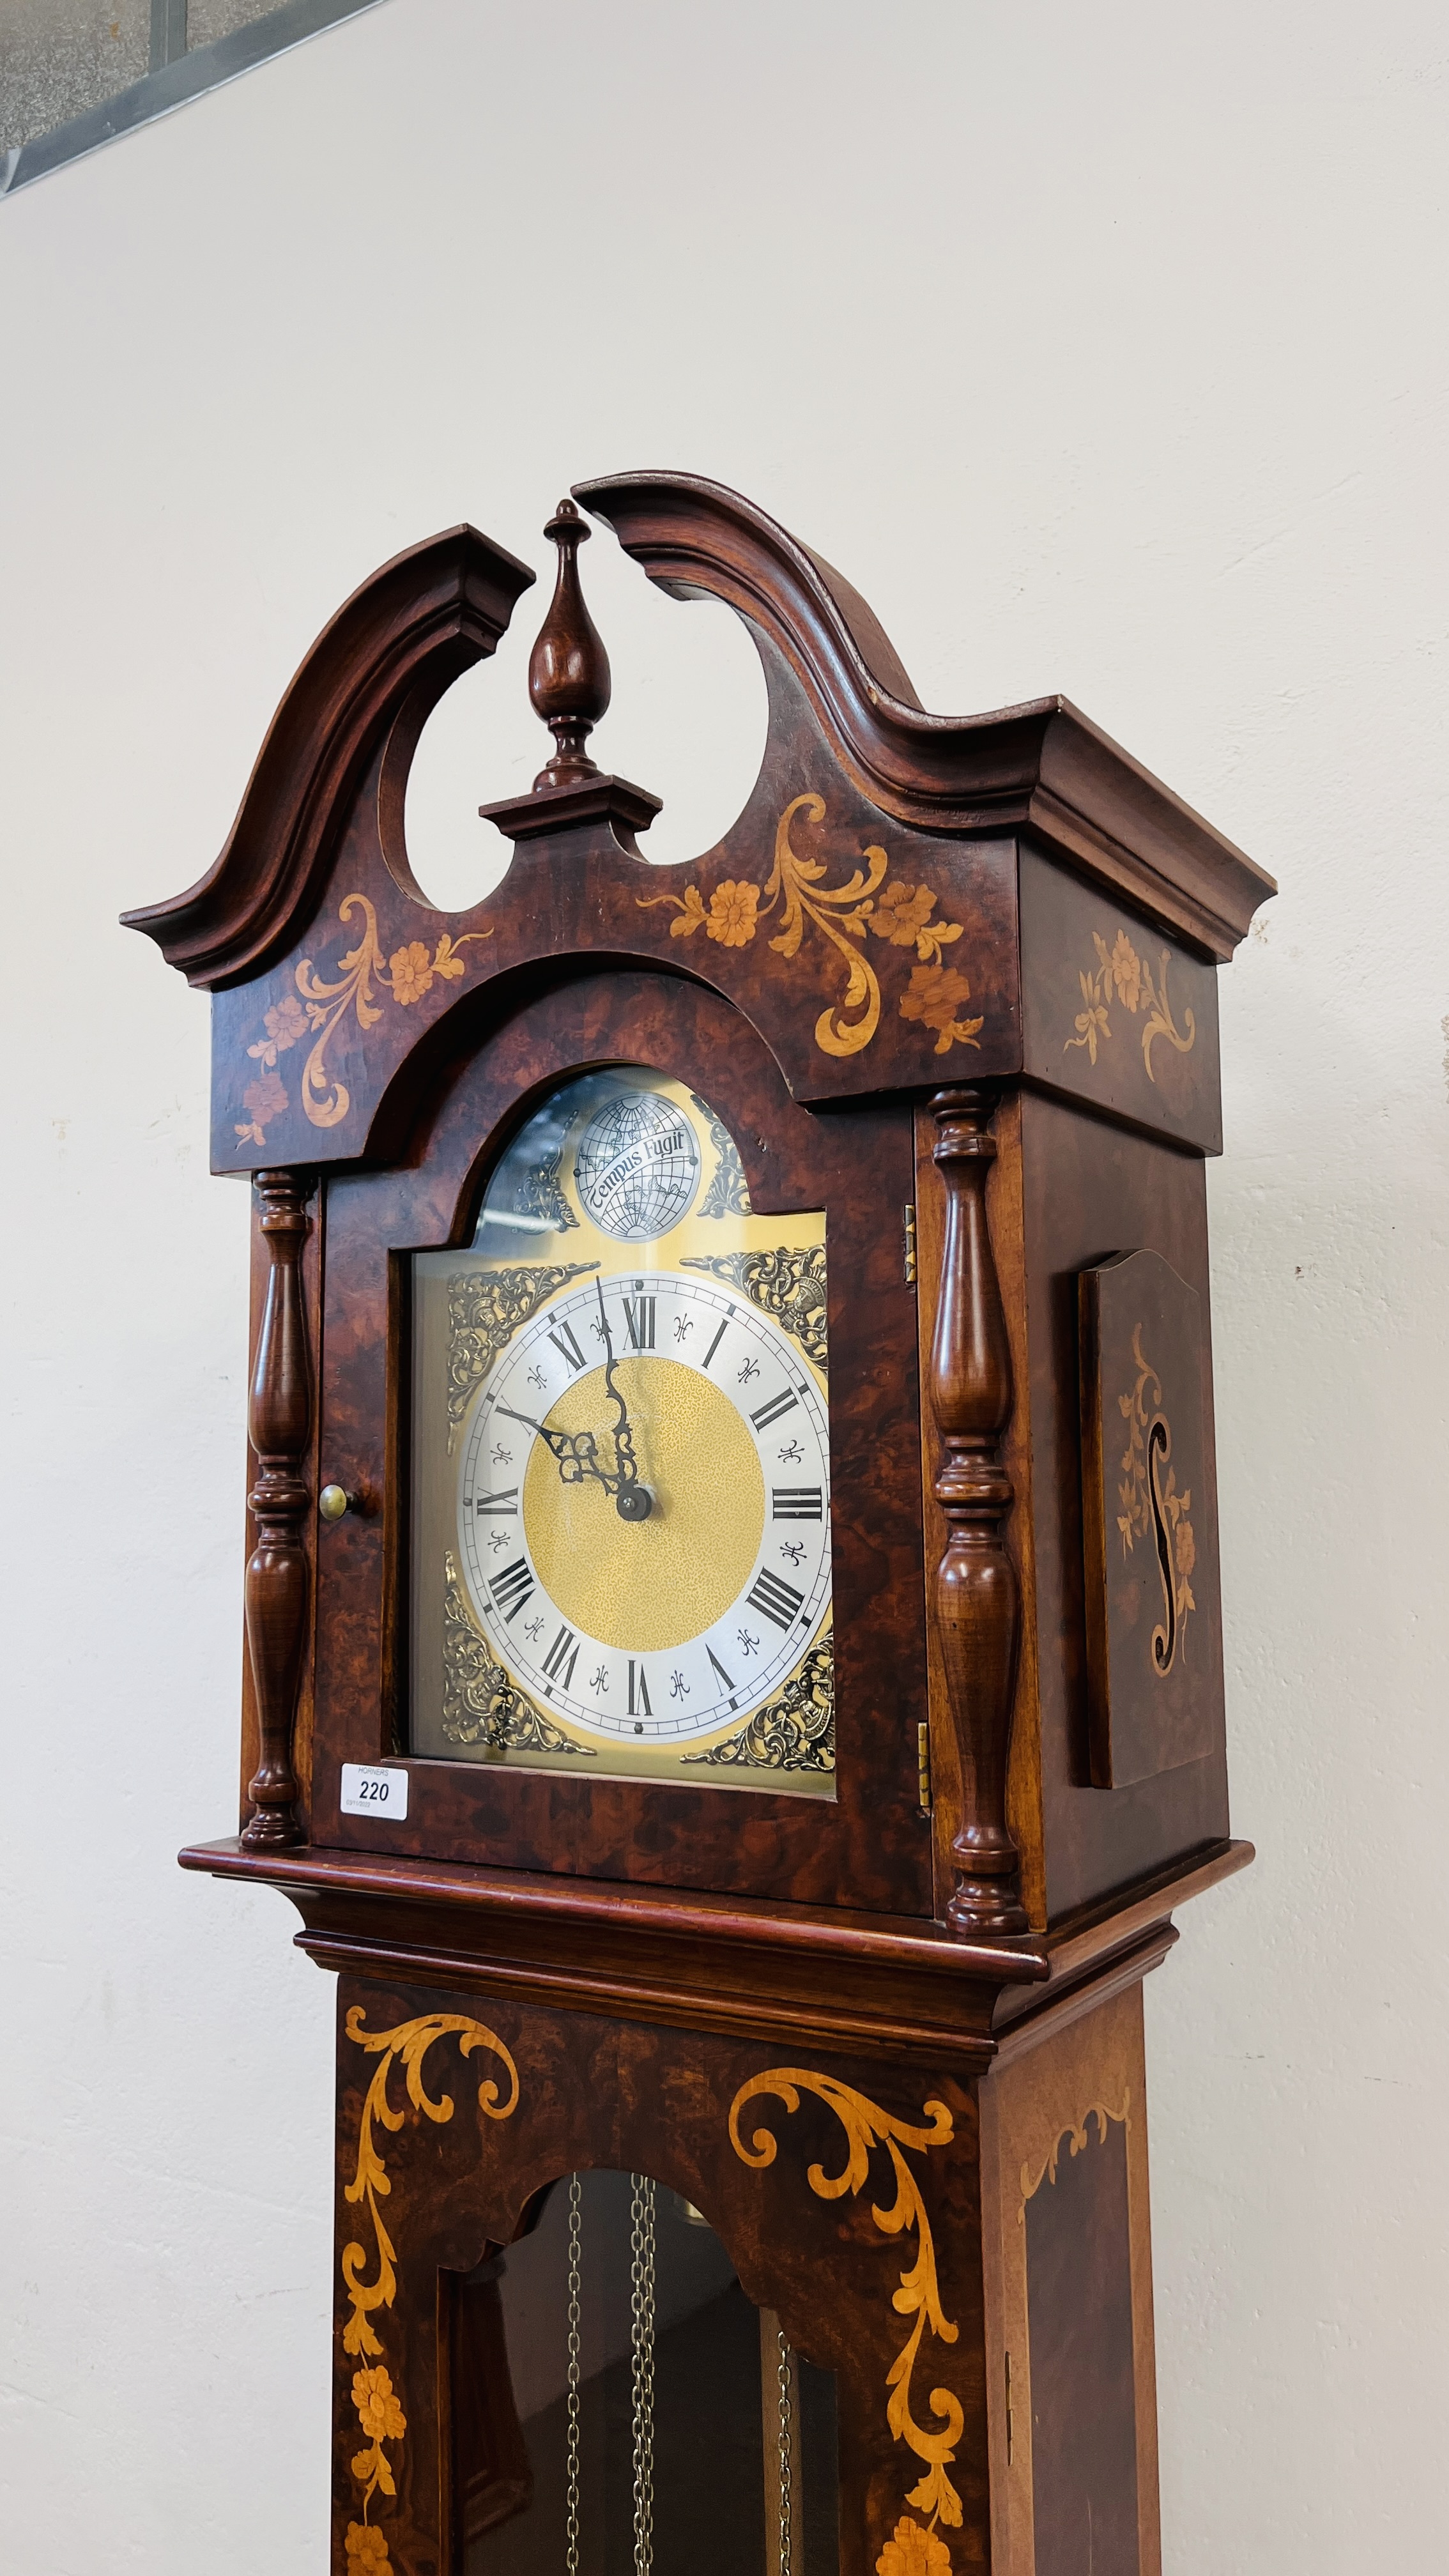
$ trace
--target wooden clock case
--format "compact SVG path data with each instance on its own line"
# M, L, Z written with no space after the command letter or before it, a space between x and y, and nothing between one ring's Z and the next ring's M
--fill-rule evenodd
M1140 1981L1174 1942L1173 1908L1252 1857L1229 1837L1216 1542L1204 1156L1221 1150L1215 980L1272 881L1058 697L960 722L926 715L869 609L832 569L738 496L687 475L611 476L574 492L668 593L727 600L758 643L771 709L761 776L738 822L696 862L657 870L637 850L657 801L594 767L585 739L608 699L607 664L578 589L579 511L560 504L558 585L531 672L555 749L532 794L490 810L517 846L504 882L461 916L434 911L411 876L402 823L408 763L437 697L497 641L531 573L469 526L387 564L338 612L286 692L220 859L186 896L126 917L214 1001L214 1168L251 1175L256 1205L241 1831L183 1854L185 1866L280 1886L302 1913L301 1946L339 1976L336 2566L446 2576L465 2568L490 2425L476 2403L479 2263L514 2240L556 2176L603 2165L652 2174L710 2217L750 2296L839 2387L839 2566L850 2576L1084 2570L1159 2567ZM686 1788L408 1756L408 1256L469 1241L489 1170L529 1112L574 1069L624 1062L681 1078L705 1098L736 1141L755 1211L826 1210L838 1771L833 1801L793 1796L786 1777ZM343 1763L407 1769L406 1821L341 1813ZM395 2399L367 2420L358 2378L381 2370ZM332 1528L315 1511L326 1484L351 1498Z

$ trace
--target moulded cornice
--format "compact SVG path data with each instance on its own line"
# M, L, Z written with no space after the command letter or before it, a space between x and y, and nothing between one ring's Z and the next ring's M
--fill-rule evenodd
M1230 957L1258 906L1276 890L1274 880L1059 695L962 719L923 711L903 667L872 612L836 571L743 497L702 478L657 470L596 478L572 487L579 504L607 521L650 578L677 598L705 594L722 599L777 647L798 677L838 758L873 801L905 822L948 831L1027 828L1083 872L1121 891L1215 957Z
M463 671L496 648L521 593L535 581L532 570L471 526L462 523L396 555L357 589L314 642L282 698L247 785L231 834L211 869L179 897L122 914L123 925L145 932L193 985L216 990L256 974L283 949L314 898L354 782L384 731L407 704L412 739L435 702Z

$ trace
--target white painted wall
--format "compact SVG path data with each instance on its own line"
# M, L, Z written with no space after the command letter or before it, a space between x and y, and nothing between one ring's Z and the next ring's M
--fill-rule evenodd
M1444 406L1446 51L1441 10L1423 5L914 5L387 0L387 5L0 207L0 703L5 952L3 2047L0 2051L0 2563L20 2576L313 2574L324 2554L330 1984L289 1949L290 1909L179 1876L175 1847L230 1825L238 1658L245 1193L205 1177L207 1010L114 915L190 882L218 848L278 691L335 603L384 555L464 515L539 562L541 519L572 478L633 464L689 464L750 492L842 566L876 607L930 706L962 711L1060 686L1281 877L1284 890L1225 982L1227 1154L1212 1183L1235 1820L1261 1845L1256 1871L1197 1907L1150 1994L1165 2526L1171 2576L1311 2576L1438 2565L1446 2309L1443 1830L1445 1310ZM682 856L738 803L758 726L758 687L728 618L658 601L602 536L584 559L618 679L603 749L672 804L655 841ZM482 888L467 812L536 765L520 684L534 607L497 671L438 718L417 800L425 878Z

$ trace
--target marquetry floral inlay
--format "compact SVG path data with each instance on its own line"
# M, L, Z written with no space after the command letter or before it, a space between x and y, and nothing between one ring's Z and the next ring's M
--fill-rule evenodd
M1148 959L1139 957L1125 931L1119 929L1111 950L1102 934L1092 933L1097 962L1094 972L1079 971L1079 984L1083 1007L1075 1019L1076 1035L1064 1042L1063 1052L1085 1047L1092 1065L1096 1065L1099 1047L1113 1039L1110 1010L1118 1002L1134 1017L1147 1013L1140 1035L1144 1064L1149 1080L1156 1081L1151 1052L1160 1038L1181 1054L1190 1052L1196 1040L1195 1016L1190 1008L1183 1009L1182 1028L1177 1027L1168 997L1169 951L1161 950L1156 976Z
M904 2517L897 2522L893 2536L884 2546L876 2562L877 2576L949 2576L951 2562L948 2548L933 2529L927 2529L910 2517Z
M396 2497L396 2471L387 2447L404 2441L408 2420L385 2363L384 2348L371 2319L392 2305L396 2294L395 2247L383 2222L379 2204L392 2191L384 2160L374 2141L374 2121L394 2133L403 2127L406 2114L389 2099L389 2079L395 2063L402 2062L409 2103L439 2125L452 2119L452 2097L430 2097L423 2083L423 2060L438 2039L456 2034L463 2057L482 2047L496 2055L508 2072L510 2091L504 2100L491 2076L480 2085L478 2100L486 2117L499 2121L512 2115L520 2095L517 2068L505 2044L482 2023L464 2014L428 2014L378 2033L363 2028L364 2007L354 2005L346 2017L346 2037L380 2061L369 2083L360 2120L356 2172L344 2195L348 2203L366 2206L373 2233L374 2277L366 2279L367 2249L355 2240L342 2248L341 2268L351 2313L343 2333L344 2354L359 2361L350 2390L365 2446L350 2461L352 2477L363 2490L360 2521L349 2522L344 2540L350 2576L395 2576L385 2535L370 2518L375 2497Z
M798 813L817 825L826 818L825 801L816 793L794 797L777 824L773 868L763 890L751 881L724 880L715 887L707 903L693 883L682 894L635 898L639 908L672 907L671 938L689 938L703 927L707 938L729 948L749 945L760 925L778 912L779 928L769 947L788 961L798 956L807 925L821 933L844 961L847 976L842 994L816 1019L815 1043L830 1056L847 1057L865 1049L877 1032L882 1001L880 981L866 949L867 932L894 948L913 949L920 961L899 1004L900 1016L936 1032L936 1054L946 1053L954 1043L977 1046L983 1018L962 1019L961 1006L971 998L967 976L942 964L942 950L963 937L962 924L933 919L937 897L930 887L886 879L890 860L880 845L867 845L848 880L832 889L823 885L828 862L800 856L791 845L790 828Z
M420 939L404 943L385 958L380 944L375 909L367 896L354 891L339 906L339 920L347 924L359 911L364 925L354 946L336 960L336 981L323 980L308 957L295 968L296 996L288 994L264 1013L263 1033L246 1051L264 1070L242 1095L249 1117L234 1128L240 1143L266 1147L265 1125L287 1111L290 1096L277 1069L278 1059L310 1035L312 1043L303 1068L301 1094L303 1111L312 1125L328 1129L346 1119L352 1102L347 1086L327 1073L326 1050L330 1039L351 1006L364 1033L383 1017L374 999L374 985L405 1009L424 999L436 983L461 980L468 966L460 951L493 935L490 927L455 938L444 932L431 949Z
M1124 1478L1117 1491L1121 1509L1116 1519L1125 1557L1132 1554L1137 1540L1153 1541L1163 1595L1163 1615L1150 1640L1153 1668L1162 1677L1171 1670L1184 1635L1187 1617L1197 1606L1189 1583L1197 1558L1189 1489L1178 1492L1171 1456L1171 1429L1163 1410L1162 1387L1154 1367L1141 1350L1141 1323L1133 1329L1132 1351L1138 1370L1133 1390L1118 1397L1118 1408L1127 1426L1127 1445L1119 1460Z
M964 2410L952 2392L939 2386L930 2392L930 2408L943 2429L929 2430L914 2419L911 2403L912 2376L926 2329L938 2341L955 2344L960 2329L944 2316L939 2293L933 2238L921 2191L905 2155L948 2145L955 2134L949 2107L933 2098L922 2105L930 2127L911 2126L838 2080L810 2070L786 2066L762 2073L742 2086L731 2105L728 2125L731 2142L743 2162L759 2171L775 2161L778 2141L767 2127L756 2130L748 2147L741 2140L738 2123L744 2105L763 2094L775 2094L789 2115L797 2111L802 2090L816 2095L839 2119L849 2145L841 2172L828 2176L820 2163L807 2168L811 2191L823 2200L857 2194L868 2179L871 2151L884 2144L890 2159L896 2196L888 2208L873 2203L870 2216L883 2235L915 2234L919 2248L915 2263L902 2273L892 2303L899 2315L916 2320L886 2377L888 2428L926 2467L904 2501L931 2518L925 2529L906 2516L876 2563L884 2576L949 2576L950 2553L935 2526L961 2526L961 2500L947 2473L964 2427Z

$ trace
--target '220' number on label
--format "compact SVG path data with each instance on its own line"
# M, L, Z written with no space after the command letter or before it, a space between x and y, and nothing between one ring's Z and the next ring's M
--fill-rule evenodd
M378 1816L401 1820L406 1819L408 1807L409 1773L400 1767L343 1764L340 1805L343 1815Z

